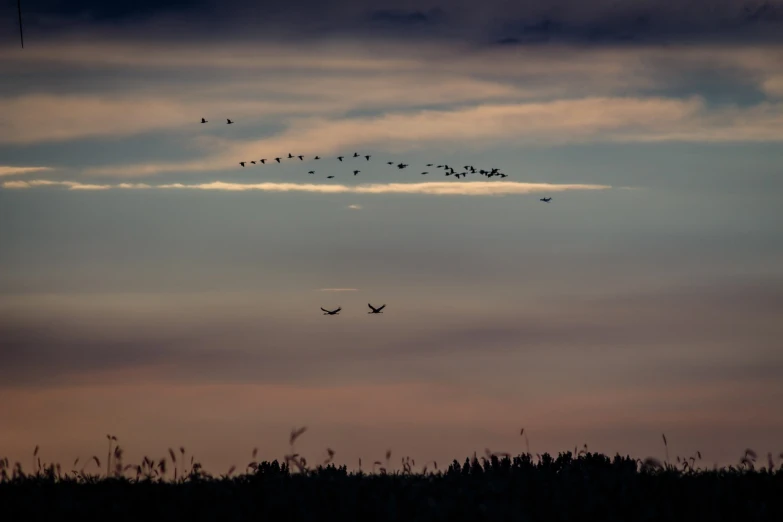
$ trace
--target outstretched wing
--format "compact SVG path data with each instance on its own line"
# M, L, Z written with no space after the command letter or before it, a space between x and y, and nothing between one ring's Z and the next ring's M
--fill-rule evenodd
M386 306L385 304L381 306L377 309L378 312L382 311L385 307Z
M376 310L372 305L368 303L368 307L373 311L377 311Z
M341 307L339 307L332 313L335 313L341 311Z
M321 307L321 310L327 313L329 313L329 311Z

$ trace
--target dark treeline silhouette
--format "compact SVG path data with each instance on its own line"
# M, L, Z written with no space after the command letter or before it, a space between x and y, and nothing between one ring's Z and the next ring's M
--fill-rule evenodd
M400 468L391 472L390 451L386 453L386 465L374 461L371 474L333 465L334 451L329 450L329 458L311 470L300 456L288 454L284 462L251 462L243 475L234 475L234 468L217 478L207 473L192 459L175 481L163 475L173 475L164 458L159 462L145 458L140 466L127 466L135 477L128 478L119 464L115 478L78 472L64 475L59 466L39 467L35 475L24 475L20 463L10 469L4 460L0 490L0 504L4 520L52 520L76 516L80 520L140 520L148 517L157 520L322 520L403 521L446 520L487 521L493 520L668 521L672 520L737 521L783 520L783 470L770 459L769 465L758 469L747 453L739 465L726 468L700 469L694 456L676 465L587 452L533 455L491 454L454 462L444 469L431 462L414 472L415 462L403 457ZM173 465L177 464L176 454L170 450ZM187 462L184 451L179 466Z

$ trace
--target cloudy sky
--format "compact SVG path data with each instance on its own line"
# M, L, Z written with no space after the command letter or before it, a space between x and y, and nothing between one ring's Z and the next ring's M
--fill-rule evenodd
M767 1L451 1L153 1L77 2L23 0L24 49L20 44L15 5L0 6L0 419L0 449L25 465L37 443L44 460L68 461L104 451L105 433L117 435L131 460L183 445L215 473L247 462L253 447L267 460L283 456L291 427L308 426L296 449L314 463L332 447L340 464L381 461L386 449L421 461L463 459L477 450L524 452L523 426L533 453L564 451L585 443L599 452L664 457L661 433L667 433L671 456L703 452L707 464L735 462L748 446L760 453L783 451L783 351L783 3ZM501 170L507 178L446 177L438 164ZM388 305L382 315L367 315L367 303ZM343 307L337 317L323 317L321 307Z

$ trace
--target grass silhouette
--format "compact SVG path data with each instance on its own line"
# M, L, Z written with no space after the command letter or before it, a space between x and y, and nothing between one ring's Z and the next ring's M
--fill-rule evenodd
M145 456L139 464L123 464L123 451L116 436L107 435L109 447L105 469L96 455L86 460L80 469L78 457L68 472L60 464L40 462L38 445L33 452L34 471L26 474L20 461L11 466L7 458L0 459L0 507L6 520L44 520L72 516L118 520L136 520L142 517L235 520L599 520L603 521L680 520L783 520L783 455L768 454L766 462L757 467L757 454L748 448L735 466L709 468L701 466L701 451L689 457L676 456L676 464L668 461L668 442L663 434L667 457L663 463L654 458L611 457L589 451L587 446L556 455L524 453L516 456L486 449L484 455L469 457L441 469L433 460L418 467L411 457L401 457L399 466L392 463L392 450L386 450L385 462L374 461L371 472L355 471L334 464L335 450L326 448L326 458L310 468L305 458L294 450L295 442L307 428L293 429L289 439L290 450L281 461L256 461L257 447L252 450L252 459L238 475L234 466L218 477L205 471L192 455L188 461L184 446L157 460Z

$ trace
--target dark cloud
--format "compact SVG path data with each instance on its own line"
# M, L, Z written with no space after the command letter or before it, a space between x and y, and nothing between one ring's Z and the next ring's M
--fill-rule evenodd
M427 12L417 11L412 11L408 12L400 10L378 10L371 13L370 18L373 22L377 22L394 25L426 25L435 23L441 20L445 13L440 9L435 8Z
M702 42L709 41L779 41L783 39L783 3L776 1L693 0L689 2L639 0L621 3L602 0L587 3L576 0L532 1L512 5L500 0L454 3L439 6L429 1L412 0L391 8L387 1L373 0L359 4L352 0L273 0L262 2L243 0L152 1L72 2L48 0L24 5L25 20L31 37L46 38L62 30L76 34L121 26L129 31L123 37L194 38L201 40L238 38L307 40L325 37L389 38L396 34L401 38L441 38L477 43L530 44L555 43L604 44ZM11 19L11 6L4 6L0 11ZM110 38L120 33L103 33Z
M578 17L571 16L568 10L562 10L557 14L538 16L525 14L504 25L502 30L505 36L497 42L503 44L543 43L547 42L609 44L636 43L665 43L736 40L779 40L783 8L769 3L759 5L749 4L743 6L719 4L696 9L697 2L692 2L682 11L667 9L667 3L653 4L645 2L624 3L623 7L596 12L592 16Z
M106 22L136 20L150 17L164 13L188 13L192 11L206 10L212 6L212 2L208 0L126 0L98 1L39 0L32 2L22 2L25 16L34 18L41 16L49 17L53 16L74 19L86 19L98 22Z

